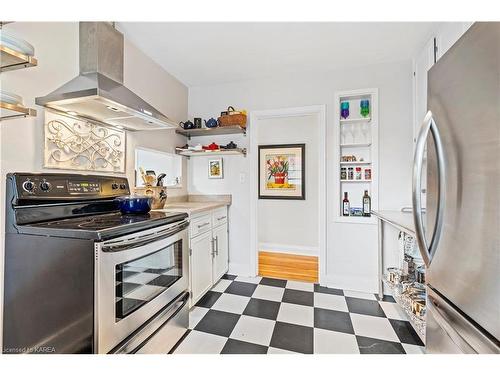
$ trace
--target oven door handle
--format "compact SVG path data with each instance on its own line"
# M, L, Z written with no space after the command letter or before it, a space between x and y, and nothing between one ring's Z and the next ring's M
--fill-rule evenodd
M104 252L118 252L140 247L147 244L167 238L183 230L188 227L189 221L185 220L174 226L161 231L146 235L134 237L130 239L117 241L106 243L103 245L102 250Z

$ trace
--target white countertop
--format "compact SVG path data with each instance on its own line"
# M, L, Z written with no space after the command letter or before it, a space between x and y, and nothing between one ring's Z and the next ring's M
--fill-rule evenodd
M394 226L412 236L415 236L415 228L413 218L413 214L410 212L404 212L396 210L381 210L379 211L372 211L372 214L382 220Z
M167 203L163 209L155 210L156 211L161 211L166 212L164 211L175 212L184 212L191 216L191 215L221 207L229 206L228 202L219 201L215 201L197 202L187 201L185 202L181 202Z

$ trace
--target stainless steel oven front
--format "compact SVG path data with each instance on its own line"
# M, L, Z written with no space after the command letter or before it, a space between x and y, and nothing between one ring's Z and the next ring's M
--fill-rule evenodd
M188 220L174 223L102 242L95 242L95 277L96 281L95 300L95 353L107 353L136 331L162 309L177 299L179 295L188 290Z

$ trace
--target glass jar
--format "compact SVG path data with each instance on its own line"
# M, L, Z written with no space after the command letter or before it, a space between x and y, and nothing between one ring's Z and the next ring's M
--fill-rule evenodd
M371 180L372 177L371 168L366 168L364 172L365 176L365 180Z
M342 167L341 170L341 177L340 175L341 180L346 180L347 178L347 172L345 167Z
M349 167L348 170L348 180L353 180L354 178L354 171L353 167Z
M361 167L356 167L356 180L361 180L362 178Z

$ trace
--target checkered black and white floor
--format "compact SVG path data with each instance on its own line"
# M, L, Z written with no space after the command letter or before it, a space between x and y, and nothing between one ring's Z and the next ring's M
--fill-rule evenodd
M175 349L173 354L182 353L192 354L205 353L252 353L256 354L293 353L355 353L368 354L373 353L384 354L389 353L406 354L423 353L423 344L407 320L405 314L390 296L386 296L383 301L377 301L376 295L322 287L317 284L257 277L251 278L226 275L203 297L190 312L190 329Z

